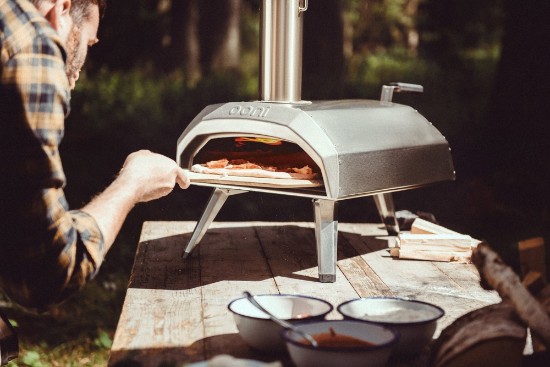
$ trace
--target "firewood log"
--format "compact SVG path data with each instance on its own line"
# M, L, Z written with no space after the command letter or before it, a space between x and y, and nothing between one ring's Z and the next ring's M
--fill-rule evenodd
M447 228L429 221L420 218L416 218L412 224L410 232L413 234L461 234L451 230Z
M550 317L542 305L526 288L521 282L517 274L508 266L504 263L497 253L493 251L487 243L481 243L477 248L473 250L472 259L480 274L482 287L488 289L492 288L498 292L502 299L509 299L516 311L518 315L530 328L532 333L539 338L546 348L550 348Z
M497 366L504 367L517 367L521 366L527 331L525 324L517 317L513 304L509 301L487 306L468 313L457 319L443 330L438 338L432 345L428 365L432 367L460 367L464 366L477 367Z
M400 259L420 260L439 261L444 262L471 263L471 254L468 252L437 251L421 251L414 249L403 248L399 248L397 254Z
M424 234L400 233L397 238L398 243L400 248L408 247L408 248L426 251L434 250L435 251L471 251L471 243L472 239L469 235L453 234Z

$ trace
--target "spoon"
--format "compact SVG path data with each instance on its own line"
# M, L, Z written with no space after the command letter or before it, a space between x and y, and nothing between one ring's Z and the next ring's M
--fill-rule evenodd
M283 328L288 329L304 337L314 348L318 348L318 343L312 336L301 330L297 328L292 324L282 319L278 318L268 311L256 301L255 297L248 291L244 291L243 293L246 298L256 307L263 312L269 316L271 320L283 327Z

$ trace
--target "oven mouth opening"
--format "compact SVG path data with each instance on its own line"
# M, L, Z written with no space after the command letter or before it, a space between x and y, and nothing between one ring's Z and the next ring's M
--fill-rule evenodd
M210 139L196 154L192 159L191 172L195 181L232 184L242 186L259 186L283 189L290 188L313 188L318 189L324 187L322 171L312 158L297 144L290 141L270 136L240 136L235 136ZM224 173L216 172L199 172L203 169L225 169Z
M193 160L193 164L205 164L206 162L219 160L224 158L230 160L245 160L263 166L274 166L282 169L295 167L299 168L307 165L316 173L321 174L321 170L313 160L299 145L289 141L274 137L260 136L237 136L235 137L228 137L211 139L205 145L196 155Z

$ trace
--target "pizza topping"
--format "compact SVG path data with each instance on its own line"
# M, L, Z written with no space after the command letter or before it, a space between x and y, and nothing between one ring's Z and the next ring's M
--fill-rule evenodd
M213 174L225 176L261 177L268 178L282 178L305 179L314 179L317 175L308 165L300 168L290 167L280 168L273 166L264 166L260 164L253 163L243 159L228 160L224 158L219 160L210 161L205 164L196 164L192 166L192 171L205 174Z
M271 166L264 166L259 164L253 163L243 159L237 159L229 160L225 158L221 159L207 162L204 166L211 168L239 169L259 169L274 172L278 171L283 172L289 172L304 173L298 171L304 169L291 169L293 170L285 169L277 169L277 167ZM312 174L311 168L309 174Z
M227 166L229 162L226 158L214 161L211 161L207 162L205 166L209 168L223 168Z
M313 174L313 170L308 166L307 165L301 168L292 168L293 172L301 174L307 174L305 175L312 174Z

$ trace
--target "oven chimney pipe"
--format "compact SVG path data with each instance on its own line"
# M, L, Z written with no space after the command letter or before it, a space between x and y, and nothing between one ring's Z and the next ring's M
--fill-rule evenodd
M260 61L261 66L260 85L260 100L268 102L292 103L301 102L302 66L302 50L303 14L307 9L309 0L263 0L261 18Z

